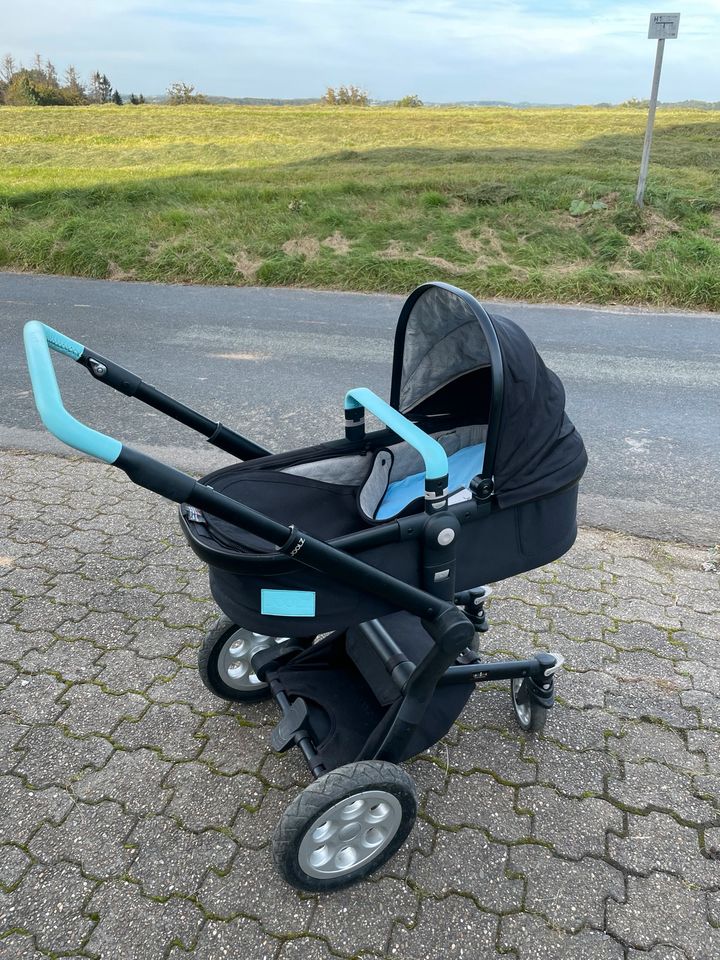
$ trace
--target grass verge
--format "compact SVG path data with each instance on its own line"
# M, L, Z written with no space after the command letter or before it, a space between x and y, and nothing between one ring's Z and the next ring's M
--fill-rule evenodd
M446 279L482 296L543 300L637 303L716 309L720 306L720 115L692 110L661 110L658 115L646 209L642 215L632 204L645 121L643 110L583 108L537 110L433 108L415 110L302 107L147 107L0 108L0 267L104 278L235 284L266 284L402 292L427 279Z

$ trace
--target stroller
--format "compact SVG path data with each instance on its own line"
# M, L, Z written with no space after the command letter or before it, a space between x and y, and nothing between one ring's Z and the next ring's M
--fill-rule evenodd
M484 661L477 638L486 628L487 582L514 576L560 557L575 541L578 484L587 463L583 442L564 411L564 389L517 324L489 313L468 293L440 282L417 287L403 306L396 330L390 405L365 388L351 389L345 398L345 438L274 456L252 441L180 404L117 364L36 320L25 325L25 344L36 404L47 428L67 444L123 469L133 482L180 504L180 525L193 551L209 565L211 592L223 615L202 643L198 665L204 684L229 702L273 697L283 715L272 734L272 747L279 752L298 746L315 779L286 809L273 837L273 857L282 877L300 889L322 891L347 886L376 870L399 849L414 825L417 803L413 781L398 764L435 744L450 729L478 683L509 679L516 720L524 731L541 731L554 701L555 674L562 658L544 651L522 661ZM48 348L74 358L97 379L191 427L237 460L198 481L76 421L62 405ZM381 422L381 429L365 430L366 410Z

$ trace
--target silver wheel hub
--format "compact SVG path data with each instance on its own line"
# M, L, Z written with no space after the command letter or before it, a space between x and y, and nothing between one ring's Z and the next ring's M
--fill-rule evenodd
M520 677L512 680L513 701L517 717L521 724L526 726L530 724L531 718L531 703L529 698L523 702L519 701L519 696L523 681Z
M300 867L309 876L322 879L328 879L341 876L357 869L378 855L390 842L395 835L402 821L402 807L397 797L387 791L370 790L351 795L335 804L318 817L307 830L300 845L298 857Z
M246 691L259 689L267 686L257 676L252 669L251 660L255 654L285 641L286 637L272 637L250 631L244 628L238 628L227 638L218 658L218 671L223 682L231 688Z

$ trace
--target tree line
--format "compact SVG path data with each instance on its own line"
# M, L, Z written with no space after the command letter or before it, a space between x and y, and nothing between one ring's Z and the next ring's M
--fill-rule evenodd
M0 104L15 106L71 106L112 103L119 106L123 105L123 98L106 75L98 70L92 73L88 81L83 81L73 64L68 66L61 77L53 63L48 59L43 59L40 54L36 54L31 66L27 67L16 61L9 52L0 60ZM129 104L137 105L145 102L144 96L132 93L128 99Z

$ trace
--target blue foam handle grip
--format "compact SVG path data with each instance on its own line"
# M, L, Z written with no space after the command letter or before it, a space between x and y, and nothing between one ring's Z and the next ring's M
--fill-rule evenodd
M365 407L394 432L419 452L425 463L426 480L435 480L447 478L449 469L447 456L443 446L383 400L367 388L355 388L347 392L345 399L345 409L349 410L359 407Z
M74 448L109 463L115 463L122 450L122 444L117 440L95 430L80 422L67 412L63 405L49 349L78 360L84 351L83 345L39 321L29 321L24 328L24 341L27 360L36 406L46 428L61 441Z

